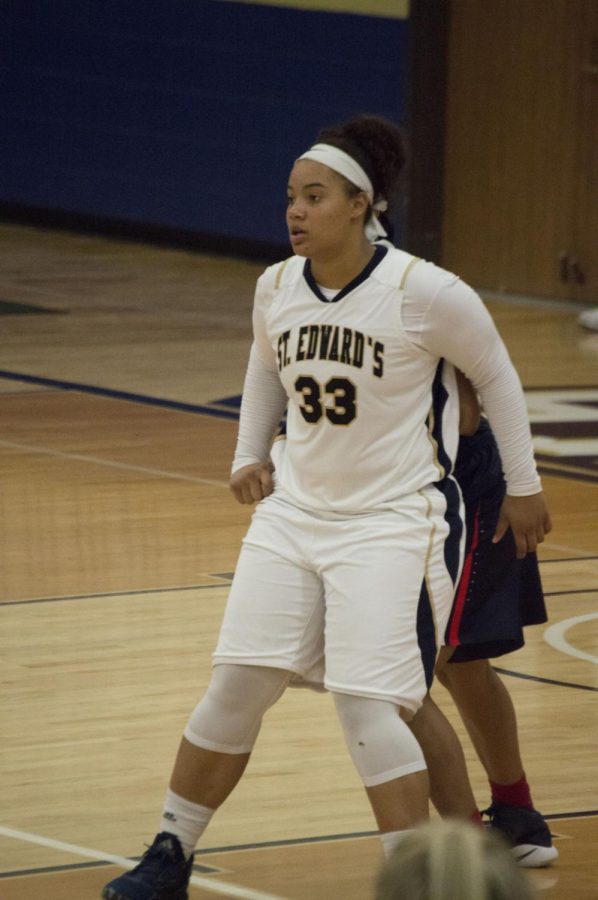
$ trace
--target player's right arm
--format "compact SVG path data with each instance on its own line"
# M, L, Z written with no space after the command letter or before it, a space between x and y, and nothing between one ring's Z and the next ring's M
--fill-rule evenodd
M273 477L274 467L270 459L268 462L261 462L247 465L232 473L230 480L230 488L237 501L242 504L252 504L261 500L272 493L274 489Z
M270 459L270 451L274 435L277 430L287 404L286 392L280 380L274 351L267 336L263 312L263 305L271 294L272 272L270 268L258 281L254 306L253 319L254 340L251 349L244 383L237 440L230 482L231 491L240 504L250 504L258 502L273 492L274 487L272 475L274 468Z

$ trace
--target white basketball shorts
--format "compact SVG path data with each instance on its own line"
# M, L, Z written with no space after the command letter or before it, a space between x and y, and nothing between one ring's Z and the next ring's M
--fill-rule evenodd
M433 669L451 608L462 549L461 497L455 488L448 502L445 494L433 486L399 500L396 508L348 517L332 517L302 510L281 499L276 492L258 504L240 553L213 662L277 667L291 671L306 684L323 684L327 690L391 701L414 711L418 709L432 680Z

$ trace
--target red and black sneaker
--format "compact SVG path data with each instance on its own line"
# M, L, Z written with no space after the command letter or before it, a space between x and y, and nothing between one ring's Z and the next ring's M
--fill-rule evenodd
M489 818L485 822L489 828L502 833L510 845L512 853L520 866L532 868L547 866L558 857L558 852L552 843L552 835L544 818L538 811L524 807L495 803L482 813Z

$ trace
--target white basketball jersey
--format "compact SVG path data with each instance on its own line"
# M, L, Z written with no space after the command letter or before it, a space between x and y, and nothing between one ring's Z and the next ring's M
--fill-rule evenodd
M458 445L458 400L453 367L414 344L403 329L401 311L406 273L418 260L401 250L378 247L368 267L329 302L319 289L304 258L292 257L267 269L258 281L254 313L256 337L265 335L276 357L279 374L288 396L287 441L276 470L278 490L293 503L308 509L355 513L392 506L398 498L444 478L452 468Z

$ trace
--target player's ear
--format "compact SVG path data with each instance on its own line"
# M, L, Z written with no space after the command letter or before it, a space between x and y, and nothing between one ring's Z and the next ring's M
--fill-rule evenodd
M364 191L360 191L352 197L353 210L355 219L356 218L360 217L366 213L369 206L369 200L367 195Z

